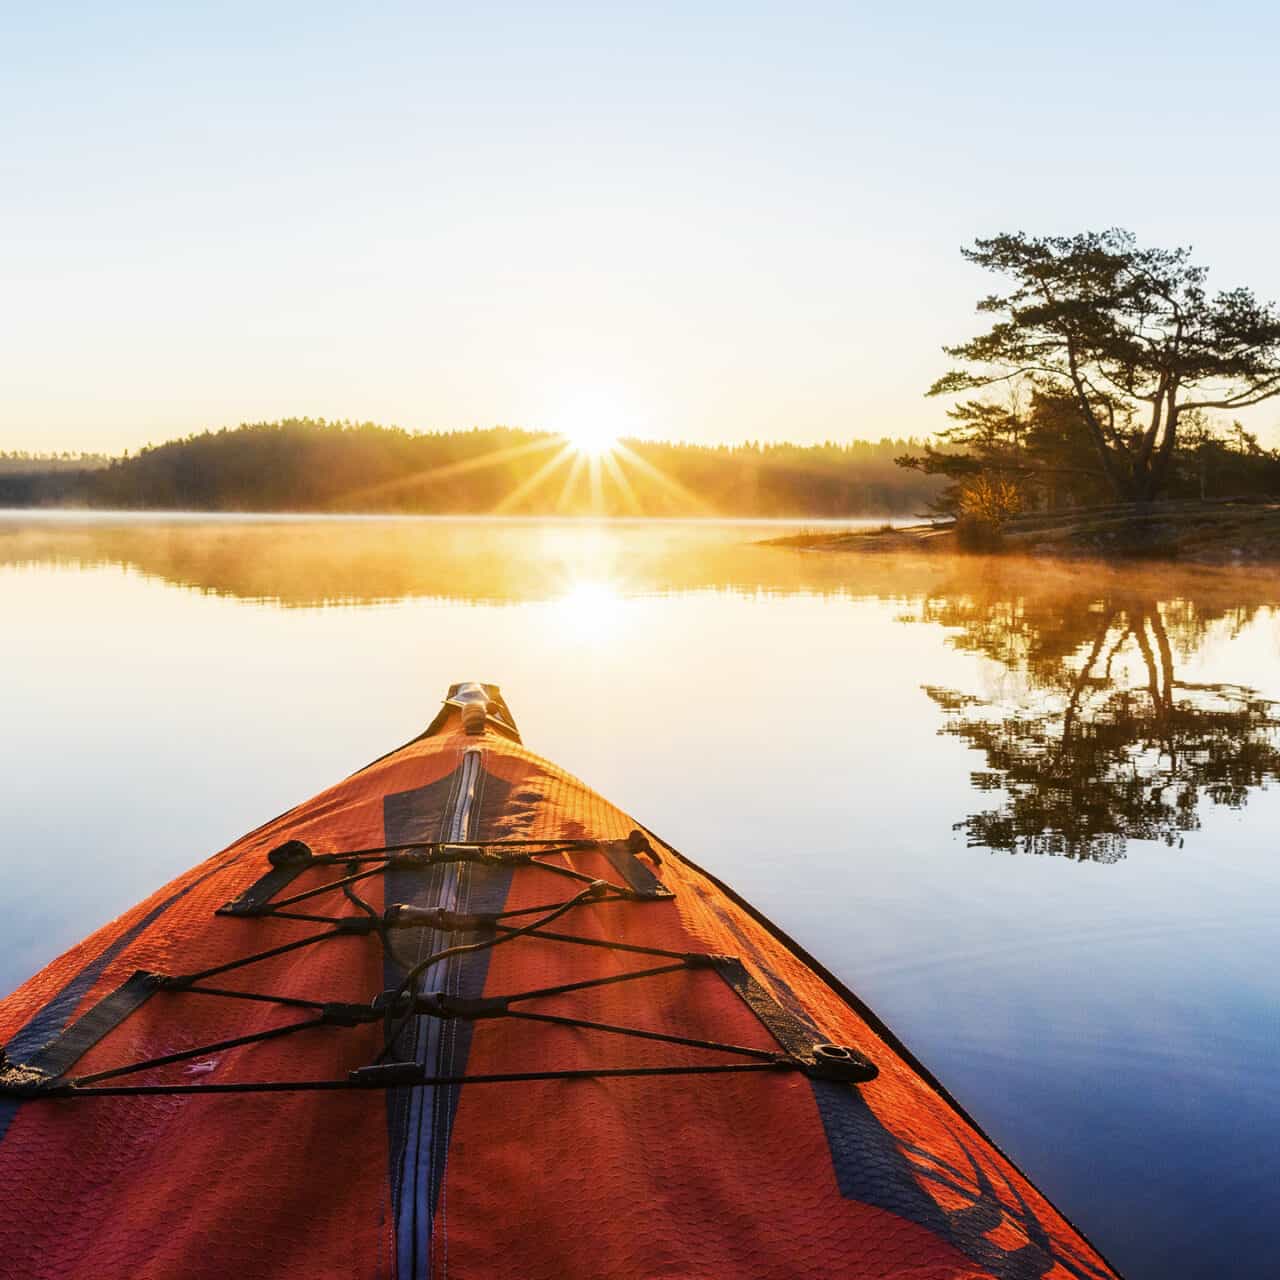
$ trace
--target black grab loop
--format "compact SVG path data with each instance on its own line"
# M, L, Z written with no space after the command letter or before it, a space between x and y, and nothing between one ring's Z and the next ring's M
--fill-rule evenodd
M268 854L268 862L275 868L304 866L312 860L313 855L309 846L301 840L291 839L273 848Z
M811 1074L826 1079L859 1083L874 1079L878 1074L878 1068L864 1055L853 1047L821 1042L813 1047L814 1068Z
M0 1094L20 1098L119 1096L379 1089L560 1079L695 1075L750 1071L789 1071L828 1081L859 1085L875 1078L878 1068L856 1048L820 1040L813 1027L780 1001L736 956L684 952L550 930L548 926L577 909L612 902L662 901L673 896L640 857L659 867L662 860L643 832L632 831L626 840L597 840L581 837L450 843L428 842L317 854L302 840L289 840L268 852L269 872L217 912L222 915L283 919L324 927L292 941L192 973L169 975L138 971L24 1061L0 1050ZM646 1067L609 1066L430 1077L421 1064L394 1058L401 1030L421 1016L447 1020L516 1019L709 1051L736 1059L730 1062ZM748 1007L777 1043L778 1049L758 1048L543 1012L526 1006L552 996L680 972L695 973L712 969ZM67 1074L77 1060L145 1001L160 993L172 993L273 1004L293 1011L296 1019L275 1027L81 1075ZM317 1028L348 1029L381 1023L382 1045L374 1061L339 1079L146 1084L120 1082L120 1078ZM567 899L483 914L393 902L381 912L359 894L359 882L393 868L432 868L453 861L538 868L573 882L577 888ZM509 994L472 998L419 988L433 967L451 957L489 950L522 938L575 946L598 947L647 959L649 964L628 971ZM211 980L288 952L341 938L376 937L385 957L406 974L396 988L374 993L367 1003L316 1000L213 986ZM408 963L395 952L395 934L412 926L457 939ZM580 850L595 850L619 873L622 883L594 877L544 858ZM279 896L303 871L330 866L343 874L318 886ZM339 891L357 914L330 915L311 911L312 902Z

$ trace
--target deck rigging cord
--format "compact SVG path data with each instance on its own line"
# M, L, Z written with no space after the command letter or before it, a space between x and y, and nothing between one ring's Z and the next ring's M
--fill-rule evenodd
M856 1049L821 1042L811 1029L783 1008L736 957L674 950L550 930L547 926L582 908L611 901L654 902L674 896L636 858L660 859L642 832L634 831L626 841L568 838L410 843L317 854L299 840L286 841L267 855L271 870L218 911L218 915L314 923L327 928L236 959L177 976L140 971L88 1010L25 1063L12 1063L0 1053L0 1093L30 1099L411 1088L541 1080L721 1074L756 1071L797 1071L818 1078L858 1084L874 1078L878 1069ZM402 1032L423 1017L473 1020L505 1018L658 1042L731 1056L734 1062L432 1075L419 1061L397 1059ZM779 1042L773 1050L513 1007L557 995L689 970L713 970L723 978ZM306 1013L300 1020L78 1075L67 1074L73 1063L150 996L164 991L275 1005ZM119 1084L122 1078L323 1027L350 1028L381 1023L383 1040L373 1061L335 1079ZM420 989L420 982L436 966L456 957L486 951L522 939L601 948L660 961L647 967L496 996L465 997ZM356 888L362 881L393 869L430 869L450 863L472 863L547 871L582 886L563 900L491 912L457 911L447 907L393 903L380 912ZM385 958L405 975L364 1004L209 985L210 980L291 952L343 937L376 937ZM408 963L396 950L395 934L411 927L460 938ZM626 883L600 878L546 858L588 851L604 853ZM289 909L337 893L356 913L335 915ZM278 897L304 871L328 867L341 871L338 878Z

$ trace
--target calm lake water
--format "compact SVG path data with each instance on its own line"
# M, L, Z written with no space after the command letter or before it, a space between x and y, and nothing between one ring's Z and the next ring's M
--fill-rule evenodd
M1280 577L1272 574L827 556L753 545L780 528L744 524L0 516L0 691L5 837L0 844L0 986L7 991L53 955L209 852L418 732L453 679L499 682L529 744L580 775L755 902L869 1000L1012 1155L1131 1278L1274 1275L1280 1253L1280 931L1280 705Z

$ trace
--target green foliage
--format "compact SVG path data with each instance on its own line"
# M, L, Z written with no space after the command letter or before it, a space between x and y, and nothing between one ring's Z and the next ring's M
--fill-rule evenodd
M1006 523L1024 509L1024 496L1017 482L1006 475L998 473L981 473L965 481L958 487L956 532L958 545L964 550L985 552L999 549L1003 542L1003 533Z
M947 449L926 442L922 454L901 456L898 464L927 474L949 476L955 483L941 491L934 507L941 512L958 515L965 507L965 494L980 479L1014 485L1024 508L1047 509L1104 503L1112 494L1099 470L1075 405L1069 394L1031 388L1027 397L1016 394L1027 388L1016 387L1004 403L968 399L947 411L954 424L936 434Z
M1089 450L1088 468L1117 498L1147 500L1166 490L1174 474L1180 422L1190 414L1245 408L1280 394L1280 311L1242 287L1210 296L1204 268L1191 262L1189 249L1142 249L1130 233L1116 229L1068 236L1031 237L1020 231L978 240L962 253L967 259L1010 280L1009 290L982 298L977 310L996 319L987 332L945 350L962 363L933 384L930 395L951 395L1002 385L1028 393L1055 411L1060 446L1068 435ZM1018 439L998 408L973 400L959 406L965 442L978 459L1036 451L1030 432ZM903 461L925 471L942 466L928 455ZM1061 467L1080 465L1079 446Z

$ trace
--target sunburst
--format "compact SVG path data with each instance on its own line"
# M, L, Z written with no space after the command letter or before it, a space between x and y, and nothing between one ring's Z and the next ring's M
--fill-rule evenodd
M715 514L706 502L638 452L639 442L620 438L617 416L587 412L570 417L560 429L519 444L498 448L487 454L378 483L346 495L347 507L367 509L399 505L456 483L465 486L470 475L493 468L518 468L509 489L492 509L494 514L532 511L544 514L591 515L664 513L687 514Z

